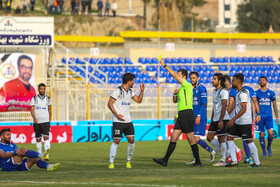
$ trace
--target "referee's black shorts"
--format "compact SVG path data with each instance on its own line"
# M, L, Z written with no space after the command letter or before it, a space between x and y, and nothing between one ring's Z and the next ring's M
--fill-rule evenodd
M174 130L182 130L183 133L187 133L194 132L194 127L195 117L193 111L194 110L188 109L187 110L179 111L178 116L178 118L175 125Z
M34 130L36 139L39 138L41 138L43 136L49 136L50 128L50 122L47 122L43 123L39 123L35 124L34 122Z

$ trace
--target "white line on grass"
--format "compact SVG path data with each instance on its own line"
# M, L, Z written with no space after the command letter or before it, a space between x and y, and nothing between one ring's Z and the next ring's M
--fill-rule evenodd
M51 185L55 184L72 185L102 185L119 186L141 186L146 187L144 186L155 187L179 187L181 186L173 185L167 185L149 184L138 184L118 183L108 183L90 182L54 182L36 181L25 181L7 180L0 180L0 183L21 183L38 184L47 184Z

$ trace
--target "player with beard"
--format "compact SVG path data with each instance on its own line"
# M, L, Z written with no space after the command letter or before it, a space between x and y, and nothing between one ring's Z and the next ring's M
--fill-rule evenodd
M44 140L45 144L44 142L45 151L49 149L50 149L50 142L49 138L50 128L50 122L52 117L51 104L51 98L45 95L46 88L46 84L42 83L38 85L38 90L39 94L31 98L31 116L33 117L35 137L36 137L36 147L38 152L40 153L44 152L42 150L42 146L41 141L43 135ZM49 155L47 155L46 160L49 160Z
M252 127L251 129L252 121L252 108L249 90L243 88L244 80L244 75L240 73L233 75L232 86L232 87L236 89L237 93L235 99L235 116L232 118L228 124L229 129L230 128L227 139L228 144L230 152L232 158L232 162L228 163L225 167L230 167L238 165L238 163L236 155L236 146L234 142L233 143L234 138L240 137L247 143L254 161L254 163L249 167L260 167L261 165L259 160L257 147L255 145L252 138Z
M220 161L212 166L225 166L227 146L226 143L227 131L227 127L229 120L229 116L227 112L227 106L229 95L229 94L225 87L225 80L224 76L220 73L216 73L213 75L212 82L212 86L216 88L214 89L213 94L213 107L210 126L208 132L207 139L216 149L220 151ZM219 136L218 137L218 143L214 138L215 135Z
M252 117L253 125L260 120L260 115L255 115L260 113L259 110L259 106L256 98L256 94L254 90L251 87L245 86L242 87L246 89L249 91L252 107ZM234 88L230 88L230 92L229 96L230 96L228 107L228 111L230 115L230 119L232 119L235 115L235 109L234 111L235 105L235 99L237 92L238 91ZM244 160L244 163L247 164L253 164L253 160L251 157L250 149L249 148L245 140L243 140L243 146L246 156ZM238 162L240 162L242 158L242 154L240 150L240 149L237 148L237 156ZM227 74L228 78L228 83L226 80L226 86L227 84L229 88L231 86L230 82L230 78ZM227 161L231 161L231 159L230 159Z
M273 105L273 107L276 119L275 120L278 127L279 123L278 112L277 106L275 92L267 88L267 79L265 76L261 76L259 80L260 89L256 91L257 100L259 104L260 110L261 119L258 124L257 122L257 127L260 132L260 136L259 139L262 149L263 153L263 157L266 157L267 154L265 148L265 138L264 140L265 130L264 128L265 126L268 134L268 144L267 149L269 157L270 156L272 156L271 146L273 139L273 119L272 115L271 102Z
M116 157L117 148L124 133L126 137L128 142L127 153L126 168L132 168L131 163L131 159L134 151L135 145L134 138L135 134L134 132L134 128L130 114L130 105L133 99L137 103L141 103L143 99L145 86L144 87L144 83L140 84L140 94L136 95L132 89L135 83L135 75L130 73L125 73L122 78L122 85L116 88L111 95L108 103L108 107L111 111L113 115L113 125L112 132L114 140L110 148L110 153L109 160L110 158L108 169L115 169L114 163L115 155Z
M59 163L55 164L49 164L43 160L47 159L46 158L47 153L48 155L49 150L40 154L34 151L24 148L18 149L18 148L15 144L11 143L11 133L10 129L2 129L0 132L1 141L0 142L0 166L2 169L2 171L8 171L6 172L17 171L30 171L32 166L35 164L40 168L45 169L47 169L47 171L53 171L57 169L60 165ZM24 157L28 157L26 158L24 160Z
M193 111L195 116L194 133L195 139L196 141L199 145L210 153L210 163L214 162L215 158L218 153L218 152L212 149L205 141L200 138L201 136L205 136L206 127L207 123L207 91L206 87L199 83L199 76L198 72L192 71L194 72L190 72L189 76L193 87ZM194 164L195 160L191 161L186 164Z
M33 62L31 58L29 56L25 55L21 55L18 59L17 63L19 75L18 78L12 80L5 83L0 90L0 95L1 99L6 103L0 104L2 105L0 110L3 111L13 111L17 110L24 111L30 111L30 105L29 103L31 99L36 93L35 89L33 87L29 82L30 79L32 75L33 67Z

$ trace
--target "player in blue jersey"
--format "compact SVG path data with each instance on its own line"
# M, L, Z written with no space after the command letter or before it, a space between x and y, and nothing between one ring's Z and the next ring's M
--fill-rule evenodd
M46 152L40 154L34 151L25 149L25 148L18 149L18 147L14 144L10 142L11 140L11 134L10 129L2 129L0 132L1 137L0 148L0 166L2 169L2 171L30 171L32 166L35 164L40 168L46 169L49 171L53 171L57 169L60 165L59 163L55 164L49 164L45 161L47 156L49 152L49 149L45 151ZM26 158L24 160L24 157L28 157Z
M256 94L254 90L250 87L246 86L243 86L243 88L249 91L251 101L252 109L252 117L253 125L260 120L260 116L258 115L256 117L256 110L259 115L259 106L256 98ZM234 88L232 88L231 87L229 96L230 96L229 104L228 108L228 112L230 112L230 116L231 120L233 118L235 114L234 110L235 106L234 102L237 94L237 90ZM245 160L244 158L244 163L249 164L253 164L253 161L251 155L250 150L245 140L243 140L243 146L246 156ZM238 163L242 158L242 154L241 157L237 153L238 157Z
M210 163L214 162L216 156L218 152L212 149L204 140L200 139L200 136L205 136L206 127L207 123L207 92L206 87L199 83L199 76L198 72L192 71L189 75L193 89L193 111L195 116L194 133L195 139L197 143L210 153ZM191 161L186 164L194 164L195 160Z
M259 103L261 119L257 124L257 128L260 132L260 136L259 140L262 148L264 158L267 155L265 147L264 131L266 130L264 128L265 126L268 133L268 143L267 147L268 155L272 156L271 146L273 139L273 119L272 114L271 103L273 103L273 107L276 119L276 122L277 126L279 125L278 112L277 108L275 92L267 88L267 79L265 76L261 76L259 80L260 89L256 91L256 95L258 103Z

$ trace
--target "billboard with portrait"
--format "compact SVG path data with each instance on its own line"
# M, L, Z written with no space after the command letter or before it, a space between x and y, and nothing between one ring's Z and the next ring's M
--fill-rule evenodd
M35 55L19 53L13 53L9 54L0 54L0 71L1 69L0 76L0 112L19 111L30 111L30 102L32 97L36 95L36 88L35 77L34 73L35 69L36 56Z

